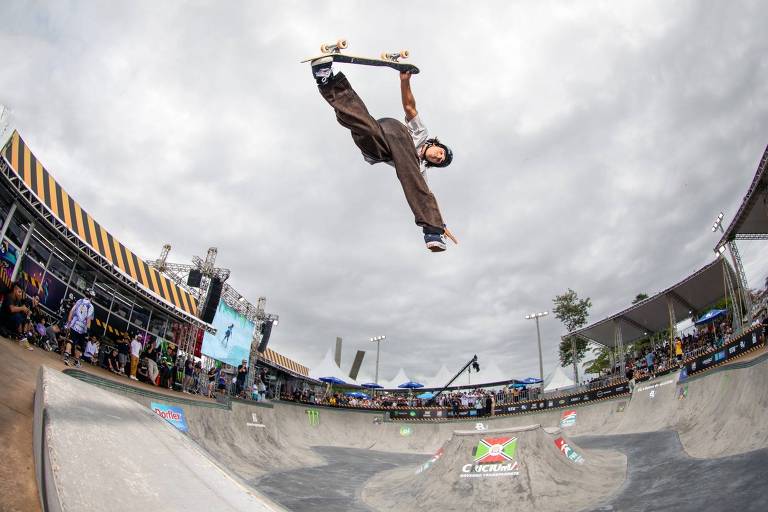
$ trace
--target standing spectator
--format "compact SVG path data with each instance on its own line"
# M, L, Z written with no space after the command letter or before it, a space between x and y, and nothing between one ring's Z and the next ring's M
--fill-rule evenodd
M146 361L147 365L147 371L149 380L152 385L157 385L157 378L159 374L159 370L157 364L157 350L153 342L148 342L143 355Z
M262 379L260 378L259 378L256 385L257 385L259 400L263 401L266 397L266 386Z
M484 414L487 415L492 415L493 401L492 395L490 395L490 394L486 396L485 401L485 407Z
M218 378L218 368L214 365L209 369L207 374L208 378L208 382L207 395L210 398L214 398L215 389Z
M182 386L182 391L185 393L189 393L193 385L194 381L194 364L192 358L187 358L185 362L184 369L184 374Z
M683 357L683 345L682 341L680 337L676 337L675 339L675 343L674 343L676 359L678 367L681 366Z
M160 385L162 388L172 389L172 370L169 361L167 357L163 356L159 365Z
M4 327L8 330L12 332L21 345L31 351L33 349L26 338L22 334L23 327L27 320L30 310L23 300L23 291L21 287L18 283L14 283L12 289L4 298L2 306L2 322Z
M123 336L117 340L118 361L120 373L124 375L126 373L125 369L129 359L130 351L130 346L128 338L125 336Z
M237 369L236 382L236 395L239 396L243 393L246 379L248 372L247 361L244 359Z
M85 290L85 296L76 302L69 312L67 326L70 330L70 335L75 355L74 366L80 368L80 357L85 350L86 338L90 328L94 315L94 307L91 302L91 298L95 297L95 292L89 288ZM65 354L64 360L65 364L70 365L69 354Z
M646 355L645 358L646 362L647 370L652 379L653 375L654 377L654 367L655 355L653 351L649 350Z
M137 371L141 353L142 345L139 339L139 335L136 335L131 342L130 349L130 374L129 378L136 381L138 380L136 376Z

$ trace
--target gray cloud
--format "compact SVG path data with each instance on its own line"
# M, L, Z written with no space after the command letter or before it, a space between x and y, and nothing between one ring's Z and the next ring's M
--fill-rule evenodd
M173 258L182 262L217 245L220 265L233 269L232 284L253 299L262 294L282 320L273 337L273 348L309 366L320 359L337 335L345 337L347 365L354 349L373 349L367 338L386 333L381 374L390 379L401 365L411 375L431 375L443 364L454 369L476 352L521 378L538 373L535 328L523 315L551 307L551 298L570 287L593 299L592 320L625 307L637 292L657 292L709 261L716 238L708 228L718 211L735 214L767 141L768 104L762 87L768 78L764 55L766 6L759 2L620 2L579 4L490 2L469 8L465 3L361 2L339 8L335 2L227 3L4 3L0 10L0 44L4 49L4 69L0 77L0 101L12 107L21 133L54 175L98 220L144 257L155 257L164 241L174 244ZM423 72L412 80L419 110L430 129L454 147L457 159L449 169L432 171L429 179L448 223L462 242L439 256L426 252L390 167L367 165L316 91L307 66L298 61L315 53L321 41L348 37L351 53L368 54L407 46ZM388 70L344 67L346 73L375 116L401 117L397 75ZM561 326L551 316L542 322L546 369L554 367ZM757 243L742 247L752 286L760 284L768 269ZM374 353L369 352L363 371L372 376Z

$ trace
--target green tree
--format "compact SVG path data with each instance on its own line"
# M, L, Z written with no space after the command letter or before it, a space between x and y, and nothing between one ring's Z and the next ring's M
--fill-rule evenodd
M632 302L633 305L638 303L648 298L649 297L647 294L643 293L638 293L635 298Z
M590 308L592 304L590 298L580 299L575 291L569 288L564 294L556 296L553 300L553 312L565 327L568 333L586 325ZM559 352L561 366L573 364L575 380L579 383L578 364L587 351L588 342L584 339L577 336L568 336L560 343Z
M592 352L597 356L595 358L585 362L586 365L585 372L593 374L600 374L602 371L611 367L611 352L609 348L604 346L597 346L592 349Z

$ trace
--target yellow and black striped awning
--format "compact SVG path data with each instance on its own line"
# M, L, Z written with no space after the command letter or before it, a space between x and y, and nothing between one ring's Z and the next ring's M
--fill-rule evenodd
M309 377L309 370L307 367L300 364L268 348L259 356L269 361L302 376Z
M144 288L167 302L192 315L196 315L197 304L195 299L185 290L139 258L90 216L59 184L43 166L15 130L2 153L12 168L22 179L31 192L49 208L52 213L83 241Z

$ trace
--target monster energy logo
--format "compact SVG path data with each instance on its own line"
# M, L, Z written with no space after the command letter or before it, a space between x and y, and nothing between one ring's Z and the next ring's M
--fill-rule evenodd
M311 426L315 426L319 425L320 421L320 414L318 410L312 409L307 409L306 412L308 417L309 425Z

